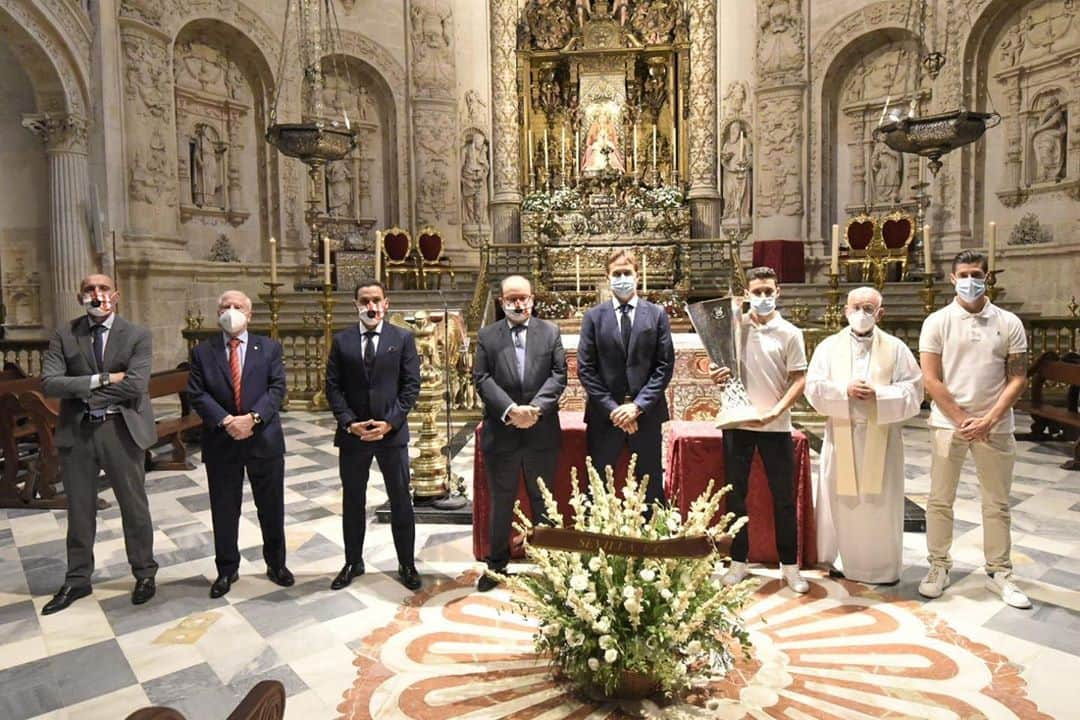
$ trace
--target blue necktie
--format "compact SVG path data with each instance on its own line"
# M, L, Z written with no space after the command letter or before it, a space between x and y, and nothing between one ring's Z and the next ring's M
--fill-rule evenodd
M527 327L523 325L517 325L512 328L512 334L518 368L519 380L524 385L525 373L525 343L522 335Z

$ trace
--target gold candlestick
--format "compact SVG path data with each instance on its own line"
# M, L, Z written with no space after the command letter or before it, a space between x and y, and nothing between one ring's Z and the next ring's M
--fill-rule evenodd
M310 402L310 410L328 410L329 406L325 392L325 374L333 337L333 306L335 301L332 295L332 285L328 283L323 283L323 296L318 300L323 312L323 346L317 376L318 389Z
M833 332L838 331L842 324L843 313L840 301L841 292L839 288L839 273L831 272L828 273L829 281L829 289L826 293L828 300L823 319L826 330Z
M278 297L279 289L284 283L273 281L263 282L269 289L268 297L265 301L269 308L270 312L270 337L275 340L279 340L279 331L278 326L279 314L283 301Z
M934 312L935 308L935 300L937 292L935 288L934 278L931 273L923 273L923 287L919 292L924 304L924 313L928 316Z
M992 302L996 303L997 298L1001 291L1001 288L997 287L997 275L1005 271L1004 270L998 269L988 270L986 280L987 294L991 301Z

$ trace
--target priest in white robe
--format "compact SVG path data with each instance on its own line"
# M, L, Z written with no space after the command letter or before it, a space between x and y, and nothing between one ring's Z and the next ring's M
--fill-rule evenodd
M827 418L815 504L818 558L851 579L863 583L892 584L899 580L902 565L905 468L901 433L903 421L918 414L923 397L922 374L911 351L902 341L876 327L883 314L881 294L873 288L863 287L850 291L845 309L849 327L825 339L817 346L808 369L805 394L813 407Z

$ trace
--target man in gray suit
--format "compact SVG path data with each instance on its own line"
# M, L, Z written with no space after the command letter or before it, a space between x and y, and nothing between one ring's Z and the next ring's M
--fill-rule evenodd
M151 331L128 322L114 313L119 296L110 277L96 274L82 279L78 299L88 313L55 330L44 358L42 380L44 395L62 399L55 439L60 455L62 481L68 502L67 571L63 586L41 611L46 615L65 609L76 600L90 594L93 569L98 477L103 468L112 486L121 511L126 551L136 582L132 597L133 605L147 602L155 593L155 576L158 566L153 557L153 532L145 486L144 451L156 441L155 424L148 391L152 360Z
M490 491L490 553L487 561L489 569L503 574L510 557L509 543L513 509L522 474L525 480L534 525L547 521L539 481L553 488L561 438L557 404L567 384L566 361L558 327L552 323L532 316L533 297L530 282L522 276L510 276L502 281L501 300L506 318L480 329L473 376L485 409L481 440ZM479 580L478 589L482 592L493 589L498 583L485 573Z

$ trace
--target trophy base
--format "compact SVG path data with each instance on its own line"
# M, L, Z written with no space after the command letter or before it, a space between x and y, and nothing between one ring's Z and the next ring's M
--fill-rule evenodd
M756 421L760 420L760 416L756 409L751 406L746 407L722 408L714 420L714 424L717 429L728 429Z

